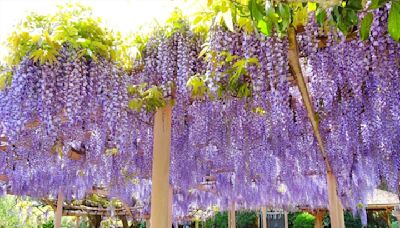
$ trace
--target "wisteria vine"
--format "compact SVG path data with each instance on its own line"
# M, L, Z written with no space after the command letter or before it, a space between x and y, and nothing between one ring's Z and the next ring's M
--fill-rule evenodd
M153 120L152 115L156 109L169 102L173 103L172 137L170 182L174 190L174 219L183 219L195 209L217 207L222 210L227 209L234 203L238 209L251 209L266 205L272 208L290 209L296 207L327 208L326 168L300 95L288 63L288 39L277 32L268 37L237 27L234 32L220 25L213 25L207 36L194 32L187 21L180 19L172 30L159 30L150 35L142 51L143 58L133 61L134 70L127 72L113 60L100 55L95 57L81 54L67 43L61 47L56 61L40 63L26 55L13 70L11 84L0 92L0 130L1 136L0 173L10 178L4 192L35 197L54 197L61 188L68 200L83 198L88 190L95 186L108 188L111 197L117 197L131 203L133 198L145 206L141 213L148 213L150 204ZM383 180L392 191L398 191L400 160L400 95L399 91L400 45L391 39L384 28L390 4L375 10L370 35L367 41L347 37L333 28L321 28L312 14L303 34L297 34L304 74L308 76L310 92L329 159L338 182L338 192L344 206L358 212L365 206L367 197ZM202 44L207 40L207 50L204 55Z

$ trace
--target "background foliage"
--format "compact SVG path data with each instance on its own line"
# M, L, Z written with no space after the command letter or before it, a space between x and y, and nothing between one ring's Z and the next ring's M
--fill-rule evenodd
M296 228L310 228L314 226L315 218L314 216L306 212L305 212L297 215L293 222L293 227Z

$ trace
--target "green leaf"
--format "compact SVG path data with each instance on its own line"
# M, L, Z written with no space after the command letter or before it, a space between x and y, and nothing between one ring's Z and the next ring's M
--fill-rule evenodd
M333 8L332 15L333 19L337 26L343 33L347 35L348 33L353 31L354 27L358 25L358 16L356 11L352 9L348 8L344 8L336 6L334 7Z
M246 59L247 64L248 63L251 63L256 65L259 66L260 65L258 59L256 58L250 58Z
M377 9L381 7L386 3L389 1L387 0L372 0L369 9Z
M317 23L321 26L324 24L327 14L325 10L326 9L321 8L318 8L317 12L316 10L316 19Z
M308 12L316 11L317 7L317 4L313 2L308 2L307 6L308 10Z
M277 11L279 16L281 20L280 25L281 23L281 31L286 31L286 30L290 23L290 9L288 5L282 3L278 5L278 11Z
M31 60L32 58L34 62L36 62L44 55L44 51L42 49L38 49L34 51L30 54L29 58L30 56Z
M207 46L204 46L200 53L199 52L198 58L200 58L206 54L209 49L209 48L208 44Z
M348 8L356 10L361 10L362 8L362 0L348 0L346 4L346 8Z
M258 4L256 0L249 0L248 6L250 13L251 17L255 19L257 21L262 20L264 15L262 9L262 7Z
M198 76L194 76L190 77L186 85L187 87L191 88L192 94L192 96L200 96L200 97L204 96L207 89L206 88L204 77Z
M367 40L369 36L371 28L371 26L373 19L373 14L370 12L364 16L364 17L361 23L360 33L360 37L362 41Z
M229 79L229 83L228 81L230 89L235 90L236 90L236 86L237 87L240 74L239 75L238 71L236 71L235 74L233 74Z
M139 99L133 99L129 101L128 106L130 109L135 111L140 112L143 104L143 101Z
M201 21L203 20L203 15L198 14L200 15L196 16L197 17L193 20L193 24L196 25Z
M392 5L389 13L388 24L388 30L391 36L394 40L398 42L400 39L400 0L392 0Z
M3 74L5 75L1 75L0 78L0 90L4 90L6 87L8 79L7 81L7 75Z
M117 148L109 148L105 150L105 154L109 156L117 155L119 152Z
M249 18L239 17L237 21L237 25L242 29L244 29L244 31L249 32L255 31L254 30L253 21L250 19Z
M238 61L233 65L233 68L239 68L237 69L242 68L245 66L246 62L246 60L244 59L242 59Z
M229 30L233 32L234 30L233 22L232 18L232 14L230 9L229 9L224 13L222 15L223 19L225 24Z
M103 51L107 51L107 46L103 44L102 43L97 41L94 41L90 43L92 44L92 45L97 48L101 49Z
M303 26L306 24L308 16L308 12L307 7L304 7L302 3L292 3L292 25L296 28L299 26Z
M257 27L264 35L269 36L270 36L272 30L272 26L269 22L268 24L265 20L259 20L257 24Z
M252 111L260 116L265 116L266 115L266 111L261 107L256 107L255 109L254 107Z
M348 13L348 18L350 22L351 22L353 26L357 26L358 24L359 19L357 11L353 10L350 10Z
M251 92L250 93L249 84L247 83L245 83L239 86L238 94L238 97L246 97L250 96Z

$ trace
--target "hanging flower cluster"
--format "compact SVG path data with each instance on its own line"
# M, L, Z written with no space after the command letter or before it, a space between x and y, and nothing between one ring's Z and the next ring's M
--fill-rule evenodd
M94 42L102 51L115 48L114 44L105 38L111 35L94 24L93 19L83 17L78 22L74 20L69 25L65 18L59 19L65 27L75 32L77 36L85 36L85 45L80 46L76 43L65 40L54 42L49 50L43 51L44 46L39 48L43 55L34 50L26 54L13 69L10 85L0 92L0 98L1 174L8 177L9 190L12 194L39 197L57 196L59 189L63 189L67 199L83 198L86 192L94 186L102 186L109 189L110 197L118 197L127 202L131 202L132 192L139 179L149 178L151 170L152 132L151 115L131 111L128 107L129 96L127 88L131 81L125 70L112 58L99 52L91 52L91 46ZM20 47L37 39L26 32L27 40ZM58 33L47 35L42 39L55 40ZM104 44L100 43L99 34L104 34ZM61 32L61 27L48 30ZM40 19L32 19L32 24ZM40 61L46 58L53 61ZM72 17L77 16L73 13L68 15ZM51 53L50 57L42 53ZM65 16L64 12L56 15ZM86 27L90 25L91 30Z
M319 119L319 124L333 169L338 181L339 192L342 200L352 207L361 202L366 205L368 189L373 189L383 181L391 191L398 192L400 160L399 151L400 143L399 139L400 119L399 113L400 107L399 79L400 67L400 45L389 37L385 24L387 20L387 13L390 7L386 7L373 11L374 17L371 28L371 34L367 41L361 41L358 37L349 41L342 35L330 31L327 38L327 47L319 48L314 42L314 51L308 51L308 64L311 76L311 94ZM318 40L318 32L310 40ZM311 30L312 24L305 30Z
M238 209L265 206L284 208L303 206L314 208L327 208L326 170L306 111L289 67L288 58L288 38L274 31L269 37L239 27L233 31L217 25L211 27L204 47L205 35L193 32L188 22L180 18L171 22L172 26L155 31L143 44L142 58L132 62L133 70L124 70L117 59L92 50L115 50L114 46L105 39L106 47L92 42L83 44L63 42L51 48L56 54L45 57L32 50L21 57L12 72L11 82L0 94L0 151L0 173L9 177L9 191L14 194L38 197L55 196L59 189L63 189L67 199L84 197L86 191L94 186L102 186L109 189L110 197L118 197L129 203L132 197L143 202L145 214L149 210L151 168L153 136L153 112L169 102L173 103L170 183L174 190L174 215L176 219L185 217L195 209L215 206L225 210L234 203ZM384 178L390 188L397 188L399 163L400 103L398 88L400 48L387 34L381 23L386 22L387 8L376 10L371 35L366 42L355 40L346 41L344 36L332 31L326 32L311 18L303 33L298 35L300 53L304 58L304 73L309 75L311 95L330 163L337 178L340 196L345 207L357 209L358 203L366 203L366 197Z
M173 112L171 176L171 182L177 192L174 207L175 216L184 216L193 208L206 208L216 204L222 209L226 209L233 203L238 203L237 208L251 208L267 205L285 208L296 205L307 205L311 207L325 207L327 201L325 189L324 168L321 157L317 150L311 127L298 90L292 86L287 59L287 39L275 36L267 38L254 33L238 32L231 32L221 27L211 29L205 74L196 76L199 81L190 78L185 96L192 99L177 99ZM193 56L189 62L197 62ZM184 76L178 73L177 78Z

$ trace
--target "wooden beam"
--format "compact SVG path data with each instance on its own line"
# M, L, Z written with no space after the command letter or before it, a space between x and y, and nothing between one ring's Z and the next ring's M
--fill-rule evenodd
M267 228L267 213L266 215L267 210L266 207L262 207L262 228Z
M68 156L71 160L75 160L76 161L80 160L83 156L79 151L72 149L70 149L69 153L68 151Z
M4 151L5 152L7 148L8 142L8 138L5 136L0 136L0 151Z
M87 190L87 194L95 194L104 196L108 196L109 194L108 190L102 189L92 188L94 189L92 189L88 191Z
M366 209L369 210L386 210L384 209L393 210L396 206L396 204L368 204Z
M108 217L112 215L111 214L110 212L98 211L90 211L72 210L63 210L62 216L87 216L96 215ZM115 217L116 216L130 216L124 211L114 212ZM142 217L138 216L140 215L136 216L135 215L134 219L138 219Z
M302 73L301 66L299 60L299 52L296 37L296 32L292 26L288 30L288 39L289 43L288 58L292 73L294 76L300 91L304 105L305 105L312 127L320 149L320 153L321 153L324 160L327 173L327 183L330 215L332 227L339 228L344 228L344 223L343 208L337 195L337 191L336 180L333 175L332 171L320 132L318 127L318 123L316 119L310 96Z
M290 27L288 30L289 47L288 54L289 63L293 76L294 76L300 91L302 98L304 104L306 109L313 128L314 134L316 138L326 166L327 171L331 173L331 168L324 146L322 139L320 135L317 120L316 120L314 111L311 100L302 71L301 66L299 60L299 54L296 37L296 33L293 27Z
M40 121L39 117L36 117L36 118L32 120L25 124L25 128L28 129L34 129L40 126Z
M198 225L199 223L197 219L195 222L195 228L198 228Z
M5 152L7 148L8 144L8 138L5 136L1 136L0 139L0 151L4 151Z
M61 189L58 194L57 202L57 206L55 216L55 228L61 228L61 222L63 209L63 205L64 197L63 192Z
M9 180L8 176L4 174L0 174L0 181L4 182L8 182Z
M151 211L151 226L155 228L168 227L169 223L169 186L169 172L170 158L171 136L172 108L171 104L167 104L166 106L157 110L154 117L153 142L153 152L152 175Z

